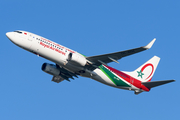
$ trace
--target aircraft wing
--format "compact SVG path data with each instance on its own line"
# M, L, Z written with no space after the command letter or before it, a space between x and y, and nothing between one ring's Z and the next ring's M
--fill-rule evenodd
M56 67L62 72L57 76L53 76L52 81L59 83L60 82L64 80L66 80L70 82L69 78L74 79L73 77L77 77L78 78L77 74L74 73L70 71L65 69L65 68L62 67L57 64L56 63Z
M86 57L86 59L90 61L92 64L92 65L97 66L101 65L102 64L106 64L111 62L115 62L119 63L118 62L117 60L122 59L120 58L124 57L140 52L151 48L156 39L154 38L150 43L145 46L137 48L127 50L113 53L106 54L94 56Z

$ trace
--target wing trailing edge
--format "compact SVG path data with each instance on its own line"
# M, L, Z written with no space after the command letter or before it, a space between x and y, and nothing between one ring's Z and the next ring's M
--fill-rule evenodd
M118 60L124 57L137 53L142 52L142 51L150 49L156 40L156 39L155 37L152 41L145 46L136 48L123 51L116 52L112 53L99 55L95 56L90 56L85 58L89 61L91 61L89 62L94 64L92 65L100 66L102 64L107 64L111 62L114 62L119 63Z

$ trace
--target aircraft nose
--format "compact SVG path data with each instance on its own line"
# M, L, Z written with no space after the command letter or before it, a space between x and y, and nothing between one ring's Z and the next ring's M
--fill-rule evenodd
M12 32L7 32L6 35L12 42L13 36L14 38L14 33Z

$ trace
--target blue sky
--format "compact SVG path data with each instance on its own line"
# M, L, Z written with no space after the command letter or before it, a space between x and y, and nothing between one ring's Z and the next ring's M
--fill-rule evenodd
M180 51L179 47L180 15L180 2L176 0L171 1L167 0L153 0L149 1L137 0L128 0L124 1L114 0L96 0L86 1L82 0L50 1L45 0L41 1L10 0L6 1L1 1L0 8L0 18L1 27L0 31L1 47L0 56L1 54L0 71L1 76L0 89L0 120L12 120L16 119L21 120L47 120L51 119L56 120L63 119L70 120L74 119L83 120L101 119L106 120L112 119L116 120L123 119L131 120L133 119L138 120L142 119L151 120L157 120L161 119L166 120L174 120L179 118L178 114L180 106L179 73L180 64L179 59L179 55ZM110 53L143 46L150 42L154 38L158 38L151 49L134 55L123 58L119 60L120 64L114 63L108 64L119 70L128 71L132 71L155 55L159 56L161 59L155 74L152 80L162 80L175 79L177 82L154 88L150 92L146 92L136 95L131 91L127 91L110 87L90 79L81 77L70 82L64 81L58 84L51 81L52 76L41 71L41 65L45 62L52 63L52 62L30 53L18 47L9 41L4 33L16 30L25 30L40 35L88 56Z

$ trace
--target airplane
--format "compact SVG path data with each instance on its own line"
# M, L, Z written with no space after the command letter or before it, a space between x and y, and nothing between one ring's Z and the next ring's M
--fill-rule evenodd
M20 47L28 51L51 61L56 64L43 63L41 70L53 76L51 80L57 83L61 82L65 80L69 81L75 77L81 76L90 78L95 80L106 85L121 89L133 91L136 95L142 92L149 92L151 88L168 83L175 81L173 80L151 81L158 64L160 60L160 58L156 56L153 57L138 68L132 72L120 71L113 68L107 65L108 63L113 62L119 63L118 60L124 57L146 50L150 49L154 43L156 39L154 38L150 43L145 46L127 50L123 51L106 54L88 57L57 43L45 38L30 32L18 30L11 32L7 32L6 35L11 42Z

